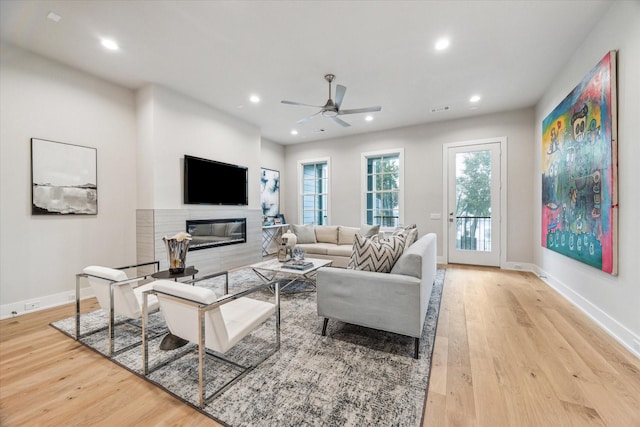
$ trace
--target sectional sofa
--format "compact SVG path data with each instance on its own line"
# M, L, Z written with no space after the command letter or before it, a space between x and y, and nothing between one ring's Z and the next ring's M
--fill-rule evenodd
M304 249L307 255L312 258L325 259L333 260L332 267L346 268L349 262L351 256L355 235L359 233L365 236L370 236L378 233L379 226L348 227L339 225L337 226L316 226L311 224L307 225L291 225L290 230L296 236L297 242L296 247Z

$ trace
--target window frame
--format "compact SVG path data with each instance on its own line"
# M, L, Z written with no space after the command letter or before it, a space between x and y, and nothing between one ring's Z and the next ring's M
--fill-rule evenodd
M298 189L297 193L298 215L298 219L299 223L304 223L304 196L312 194L315 195L326 195L326 223L321 225L327 225L331 224L331 164L330 157L322 157L320 158L306 159L298 161L298 177L297 181ZM323 193L304 193L304 188L303 184L304 178L304 166L311 165L321 164L326 163L327 176L326 183L326 191ZM315 219L314 222L315 226L320 224L315 224Z
M367 223L367 193L369 192L368 185L368 162L370 158L397 156L399 160L398 183L398 225L404 224L404 148L395 148L361 153L361 205L360 209L361 213L361 224L371 225ZM395 227L382 227L381 225L380 230L391 231Z

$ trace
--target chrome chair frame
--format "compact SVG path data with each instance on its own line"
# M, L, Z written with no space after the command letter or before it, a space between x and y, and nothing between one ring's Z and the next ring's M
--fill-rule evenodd
M235 294L228 294L228 283L225 283L225 295L212 304L206 304L155 290L143 292L142 336L143 344L142 371L144 376L178 359L191 350L182 353L171 359L149 369L148 358L149 354L148 347L149 338L147 334L148 317L147 300L149 294L162 295L168 298L198 308L198 366L199 388L199 408L204 408L205 403L217 396L260 364L277 352L280 348L280 284L276 281L262 284ZM275 304L275 319L276 345L274 351L269 353L251 366L243 366L207 350L205 346L205 314L209 311L242 297L246 296L269 286L274 286ZM206 398L204 389L205 377L205 354L211 356L242 369L242 372L230 380ZM218 273L193 280L187 283L193 284L196 282L218 276L225 273Z
M117 354L130 348L129 346L114 353L114 336L115 322L114 299L114 286L129 284L135 283L150 278L153 273L159 272L159 261L153 261L138 264L113 268L117 270L124 270L155 265L154 271L148 274L117 282L113 281L110 284L110 302L108 327L109 351L109 358ZM87 278L91 275L84 273L78 273L76 276L75 299L75 339L78 340L81 338L103 330L104 328L99 329L90 333L80 335L80 283L82 278ZM104 278L97 277L103 280Z

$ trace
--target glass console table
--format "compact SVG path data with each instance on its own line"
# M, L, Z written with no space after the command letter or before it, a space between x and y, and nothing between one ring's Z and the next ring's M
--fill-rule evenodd
M262 226L262 252L263 256L267 256L276 253L279 246L281 242L281 237L284 232L289 226L289 224L278 224L276 225ZM275 251L270 251L270 248L275 245Z

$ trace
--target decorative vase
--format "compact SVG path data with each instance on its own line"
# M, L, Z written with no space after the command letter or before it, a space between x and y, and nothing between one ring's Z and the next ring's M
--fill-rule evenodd
M166 246L169 260L169 270L171 274L184 273L186 262L186 257L191 239L191 235L183 232L177 234L171 238L163 237L163 240Z
M278 261L281 262L286 262L290 260L291 258L291 251L288 246L287 243L287 239L283 238L279 249L278 252Z
M286 231L288 232L282 234L281 239L284 241L286 238L287 246L290 250L294 249L297 243L297 236L290 230Z

